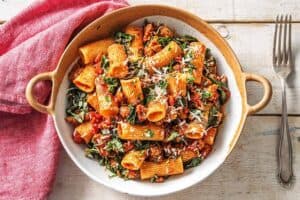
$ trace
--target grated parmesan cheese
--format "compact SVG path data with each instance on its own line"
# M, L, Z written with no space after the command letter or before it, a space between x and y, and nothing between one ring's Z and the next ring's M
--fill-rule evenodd
M197 120L197 121L202 122L202 119L196 114L190 111L191 112L189 112L191 116Z

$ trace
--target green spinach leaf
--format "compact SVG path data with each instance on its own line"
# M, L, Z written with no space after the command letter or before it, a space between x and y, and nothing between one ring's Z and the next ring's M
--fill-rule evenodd
M109 92L113 94L115 93L117 89L120 85L119 79L115 78L108 77L104 77L104 79L103 79L106 84L108 85L109 91Z
M84 120L85 115L88 111L88 105L86 101L87 95L87 94L79 89L75 86L72 86L68 89L67 96L68 101L66 111L67 115L74 117L79 123L82 123Z
M196 157L198 158L195 158L187 162L184 166L185 170L186 169L192 168L197 166L201 163L202 159L200 157Z

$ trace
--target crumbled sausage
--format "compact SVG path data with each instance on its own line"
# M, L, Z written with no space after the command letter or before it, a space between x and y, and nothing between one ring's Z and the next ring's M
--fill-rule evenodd
M146 120L146 118L147 108L144 106L140 104L139 103L136 107L136 111L137 115L139 121L142 122Z
M168 27L164 25L163 25L159 27L159 35L163 37L173 37L174 35L173 31Z
M153 24L150 23L148 24L144 27L144 32L143 41L145 42L150 40L151 36L152 36L154 31L154 27Z

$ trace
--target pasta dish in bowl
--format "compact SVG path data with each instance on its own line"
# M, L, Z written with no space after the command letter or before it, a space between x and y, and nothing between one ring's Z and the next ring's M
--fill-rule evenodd
M142 196L157 196L176 192L202 181L220 167L234 147L239 137L247 116L260 110L269 102L272 91L269 82L261 76L243 72L235 55L227 43L213 28L200 18L180 9L158 5L142 5L120 9L95 20L74 37L63 54L55 71L38 74L28 84L26 94L28 101L36 110L52 115L59 138L67 153L77 166L88 176L97 182L121 192ZM37 82L43 80L52 80L51 98L48 105L39 104L32 94L32 89ZM255 105L247 104L246 81L255 81L261 83L265 91L261 100ZM156 184L151 182L161 182Z
M183 173L184 169L196 166L211 152L218 128L223 118L222 107L228 99L230 95L227 85L227 76L217 74L216 61L209 49L201 42L191 36L179 36L165 24L158 24L146 22L143 27L130 25L124 28L124 32L116 32L112 38L105 38L85 45L79 48L79 53L81 58L70 73L69 78L72 83L67 94L68 100L66 120L74 126L73 138L76 143L84 143L87 147L85 151L87 156L96 160L109 169L112 175L116 175L126 179L149 179L153 182L161 182L168 176Z

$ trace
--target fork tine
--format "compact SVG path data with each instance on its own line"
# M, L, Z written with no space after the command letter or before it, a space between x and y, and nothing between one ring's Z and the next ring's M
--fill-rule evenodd
M292 24L291 23L292 18L290 14L289 16L288 23L288 57L287 62L291 62L292 50L291 45L292 35L291 30L292 32L291 28Z
M276 50L277 43L277 39L278 27L279 15L277 15L275 23L274 37L273 42L273 64L274 66L277 61Z
M281 41L282 37L282 29L283 19L283 15L280 15L279 24L279 31L278 38L277 53L277 63L281 63L282 59L282 53L281 49L282 39Z
M283 44L282 59L283 63L287 63L288 57L288 52L286 43L288 42L287 37L288 20L288 15L286 15L284 20L283 23Z

